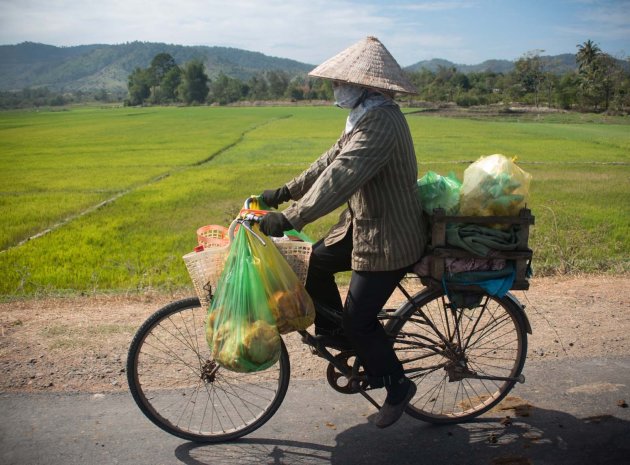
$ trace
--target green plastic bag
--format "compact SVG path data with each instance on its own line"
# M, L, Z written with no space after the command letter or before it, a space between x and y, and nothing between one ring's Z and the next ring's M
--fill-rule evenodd
M253 256L248 236L253 234L244 227L239 227L231 246L224 270L217 284L217 289L209 310L206 322L206 338L216 362L224 368L239 372L251 372L263 370L275 364L279 358L281 350L281 343L274 316L268 302L264 283L256 264L257 258Z
M432 171L428 171L424 176L417 181L418 187L418 194L424 210L427 214L432 215L434 209L439 208L444 209L447 215L457 215L459 208L461 183L457 178L453 172L446 176L442 176Z

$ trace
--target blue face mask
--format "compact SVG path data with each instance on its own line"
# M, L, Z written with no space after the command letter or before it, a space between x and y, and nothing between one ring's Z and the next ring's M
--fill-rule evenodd
M338 107L346 109L352 109L356 107L364 93L364 88L355 85L347 84L341 84L333 87L335 103Z

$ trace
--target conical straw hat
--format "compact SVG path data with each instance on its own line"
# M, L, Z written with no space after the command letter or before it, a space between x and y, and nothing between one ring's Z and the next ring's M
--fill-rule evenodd
M310 76L334 80L382 90L411 94L417 94L418 90L404 75L400 66L386 48L376 37L368 36L318 66L309 73Z

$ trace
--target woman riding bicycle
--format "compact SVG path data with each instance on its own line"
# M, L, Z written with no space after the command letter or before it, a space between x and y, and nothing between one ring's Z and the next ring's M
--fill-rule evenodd
M405 117L393 99L394 93L415 94L417 89L405 78L399 65L378 39L367 37L336 55L311 71L308 75L332 80L336 106L350 110L342 136L304 172L278 189L265 191L262 196L266 204L273 207L290 200L296 201L282 212L270 212L261 220L260 229L269 236L281 236L285 230L302 228L347 202L347 207L327 236L314 244L305 288L316 302L343 313L343 329L337 328L319 312L316 318L316 333L320 337L333 339L339 347L350 344L363 364L372 387L386 387L387 400L373 421L377 427L386 427L398 420L416 391L416 385L405 377L403 369L377 316L410 266L421 259L427 240L427 229L417 194L417 166L413 142ZM347 298L343 305L334 277L335 273L352 270Z

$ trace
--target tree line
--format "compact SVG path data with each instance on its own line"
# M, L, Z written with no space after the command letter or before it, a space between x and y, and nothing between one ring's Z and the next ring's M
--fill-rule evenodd
M89 91L60 92L51 90L46 87L39 87L35 88L25 88L19 91L0 91L0 109L38 108L39 107L62 107L70 104L100 102L103 103L120 102L124 100L127 93L119 91L109 91L105 89L100 89Z
M422 70L411 74L410 78L420 90L419 99L430 102L453 102L461 106L466 106L516 102L536 106L544 105L549 107L587 111L603 111L626 112L630 109L630 60L623 62L612 57L601 50L598 45L589 40L577 46L576 60L577 70L560 74L551 72L540 55L542 50L528 52L516 61L514 69L507 73L482 72L463 74L453 67L439 67L437 71Z
M521 103L529 105L586 111L605 111L623 113L630 111L630 61L614 59L591 40L577 45L576 70L559 74L552 71L541 57L542 50L527 52L515 62L513 70L503 73L490 71L462 73L455 67L440 66L434 71L425 69L407 73L412 82L418 87L420 94L407 100L411 105L426 102L435 104L454 103L463 107L480 105ZM179 66L169 53L158 53L147 68L137 68L128 76L127 95L113 94L103 89L89 93L59 94L43 88L0 93L0 108L10 108L34 106L52 106L91 100L106 102L121 101L130 106L150 104L215 104L224 105L240 102L289 100L294 101L333 100L331 84L326 80L316 79L303 75L292 76L282 70L270 70L258 73L244 80L221 73L211 79L202 61L194 60Z
M506 73L484 72L463 73L452 67L441 66L435 71L425 69L407 74L421 92L411 100L438 103L452 102L465 107L469 106L516 102L529 105L588 111L605 111L624 112L630 110L630 61L626 65L603 52L596 43L589 40L577 46L576 70L559 74L550 71L540 55L542 50L528 52L516 61L513 70ZM314 79L304 76L291 77L284 71L268 71L257 74L245 81L222 74L212 80L208 77L201 62L193 61L180 68L169 54L161 53L154 58L147 69L137 68L129 77L129 96L126 102L130 105L175 103L196 104L214 103L223 105L241 101L272 100L329 100L333 98L332 88L326 80Z
M271 70L256 74L245 81L221 73L215 78L211 80L206 73L203 63L197 60L190 61L181 67L176 64L172 56L166 53L160 53L153 58L148 68L136 68L128 78L129 95L125 103L129 105L178 103L193 104L215 103L223 105L243 100L279 100L288 98L293 100L316 99L328 100L332 98L332 87L321 79L314 80L299 76L291 78L284 70Z

